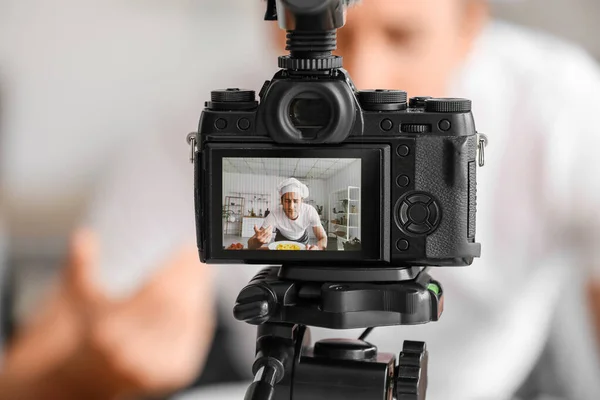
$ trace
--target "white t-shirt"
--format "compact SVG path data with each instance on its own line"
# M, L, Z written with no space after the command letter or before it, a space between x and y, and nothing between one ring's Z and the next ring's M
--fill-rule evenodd
M270 226L275 230L275 229L279 230L282 235L292 241L300 239L305 233L309 227L314 227L321 226L319 215L314 207L306 203L302 203L301 208L298 213L298 217L294 220L290 219L285 213L282 207L278 207L265 218L262 227L264 228Z
M488 134L490 144L486 151L486 166L478 171L477 239L482 243L482 256L469 268L437 268L431 272L445 289L445 311L439 322L418 326L402 326L375 329L369 338L380 350L398 353L405 339L426 341L430 352L428 400L508 399L528 375L552 331L552 321L562 321L557 326L577 326L565 336L564 367L575 377L563 383L579 392L572 399L597 398L599 374L591 345L589 326L574 324L574 316L583 312L581 302L564 311L565 295L583 293L580 277L587 266L599 266L600 190L600 158L598 154L600 147L600 73L594 61L580 49L547 36L495 22L486 28L454 84L450 95L471 98L478 131ZM181 242L195 240L192 167L188 161L189 148L184 144L184 132L166 130L162 136L148 137L117 167L112 178L101 188L90 221L102 238L101 272L105 284L118 293L139 285L145 276ZM258 267L221 265L217 267L224 319L234 332L230 350L243 372L249 372L254 355L255 327L233 320L231 309L239 290L249 281ZM246 86L256 88L273 72L256 68L254 75L248 73L251 63L245 63ZM312 328L313 340L325 337L358 337L359 331L330 331ZM205 86L180 85L182 99L194 98L187 93L213 89L212 77L204 77ZM140 115L140 119L170 120L177 107L173 104L163 112ZM179 75L176 82L198 82L198 76ZM266 53L253 56L257 60L274 56ZM119 120L112 121L112 129L119 129ZM89 120L79 121L84 132ZM183 35L180 40L197 40ZM104 123L112 120L105 112ZM576 352L578 345L586 351ZM579 355L572 360L569 353Z

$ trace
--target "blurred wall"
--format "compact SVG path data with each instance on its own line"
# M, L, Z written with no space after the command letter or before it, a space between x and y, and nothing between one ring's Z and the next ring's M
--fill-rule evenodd
M2 134L0 165L4 202L9 211L11 230L17 236L44 235L65 232L77 219L87 199L90 188L118 151L129 141L160 130L171 131L184 142L186 132L196 129L202 105L208 94L202 79L209 82L219 73L218 65L233 59L232 48L239 52L252 49L250 39L261 19L251 1L226 0L0 0L0 79L3 103ZM236 30L226 29L236 25Z
M546 31L582 45L600 61L600 27L598 23L600 16L600 1L596 0L521 0L499 1L492 2L494 15L501 18Z

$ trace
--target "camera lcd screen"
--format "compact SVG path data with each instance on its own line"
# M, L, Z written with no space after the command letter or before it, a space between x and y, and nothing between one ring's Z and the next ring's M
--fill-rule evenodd
M389 146L368 144L313 147L292 147L255 143L209 143L200 156L202 160L196 173L201 180L196 195L199 206L196 216L203 226L199 240L203 258L212 263L284 264L314 265L324 262L330 267L379 263L389 259L389 181Z
M361 158L324 158L222 157L222 242L224 250L300 251L357 252L362 251L362 192L361 187L363 167Z

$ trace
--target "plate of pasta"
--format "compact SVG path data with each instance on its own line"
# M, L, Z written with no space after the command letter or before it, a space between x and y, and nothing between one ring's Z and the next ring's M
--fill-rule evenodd
M290 250L295 251L302 250L306 250L306 246L303 244L298 242L292 241L275 241L277 242L270 243L268 246L270 250Z

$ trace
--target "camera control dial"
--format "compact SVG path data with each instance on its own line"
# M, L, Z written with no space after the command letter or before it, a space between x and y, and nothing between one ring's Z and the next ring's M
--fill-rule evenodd
M399 90L386 90L379 89L375 90L366 90L358 92L358 99L363 109L370 111L392 111L405 110L407 107L407 93Z
M229 88L227 89L215 90L211 92L211 100L206 106L210 109L223 111L230 110L248 110L256 108L258 105L256 98L255 91L236 88Z
M222 90L216 90L211 92L211 101L216 102L245 102L254 101L255 97L255 92L251 90L245 90L237 88L230 88Z
M470 100L458 98L433 98L425 100L425 109L427 112L450 113L457 113L470 112L472 103Z

